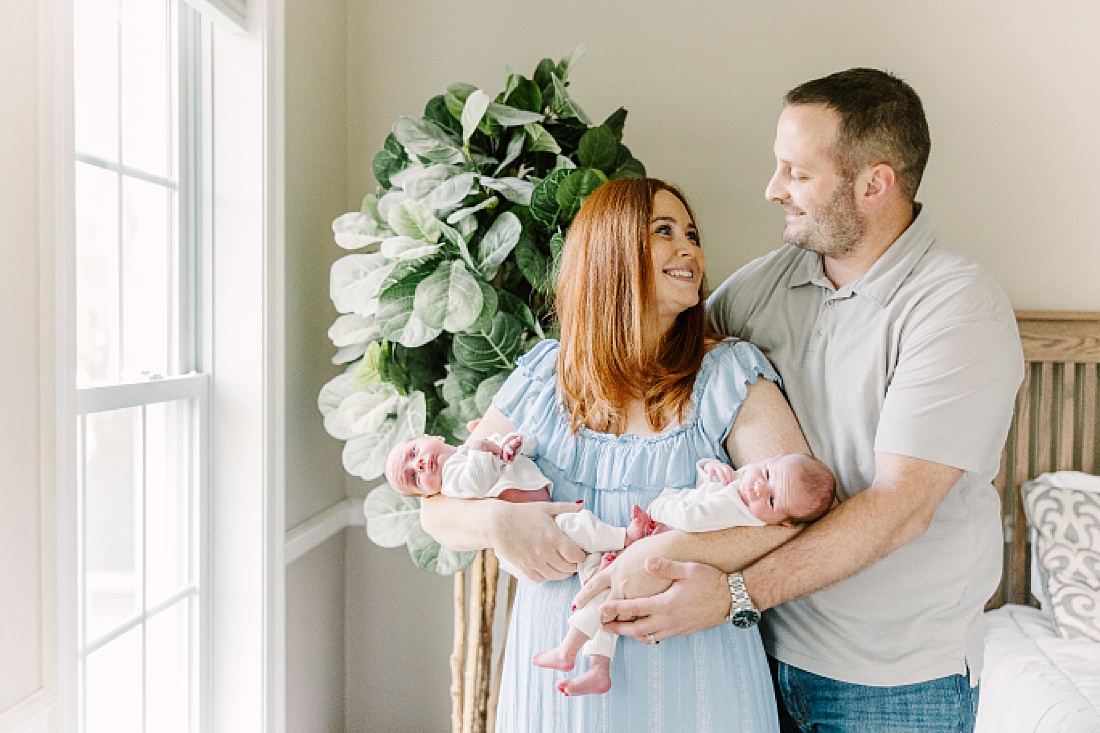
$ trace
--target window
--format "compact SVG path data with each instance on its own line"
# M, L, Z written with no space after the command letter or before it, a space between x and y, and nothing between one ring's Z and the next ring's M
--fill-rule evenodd
M87 733L140 731L193 733L199 730L206 598L203 549L209 380L201 371L201 266L199 172L200 30L193 10L175 0L73 0L74 29L77 427L80 729Z

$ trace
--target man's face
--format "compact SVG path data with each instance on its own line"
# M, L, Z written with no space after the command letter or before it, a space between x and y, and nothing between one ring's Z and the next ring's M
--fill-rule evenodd
M856 206L853 179L842 174L831 152L838 131L839 117L835 111L823 105L789 105L783 111L778 122L774 150L777 166L766 190L766 198L782 205L787 216L783 236L785 242L828 257L840 257L852 251L866 231L866 220Z

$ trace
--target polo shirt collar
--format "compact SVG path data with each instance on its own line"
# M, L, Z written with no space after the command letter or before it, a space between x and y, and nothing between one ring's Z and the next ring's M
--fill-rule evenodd
M864 296L885 307L934 242L933 223L930 215L921 204L916 202L917 215L911 224L873 265L865 275L846 287L852 293ZM788 287L793 288L811 284L834 290L833 286L825 274L822 257L818 254L803 250L788 282Z

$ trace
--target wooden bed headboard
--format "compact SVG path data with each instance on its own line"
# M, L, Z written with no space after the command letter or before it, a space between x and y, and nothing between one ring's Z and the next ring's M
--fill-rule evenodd
M1001 585L987 607L993 608L1009 603L1038 605L1030 592L1030 550L1024 513L1019 490L1023 483L1042 473L1061 470L1073 470L1100 473L1100 323L1100 312L1060 311L1017 311L1017 316L1026 364L1025 378L1017 396L1015 411L1002 457L1001 469L994 483L1001 496L1005 538L1004 572Z

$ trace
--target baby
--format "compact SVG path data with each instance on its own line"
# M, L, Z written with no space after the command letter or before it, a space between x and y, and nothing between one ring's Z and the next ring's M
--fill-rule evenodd
M698 486L687 490L666 489L650 504L648 512L634 506L631 525L642 524L646 535L674 529L692 532L702 532L738 526L762 526L767 524L789 526L811 522L823 514L834 504L835 480L828 467L807 454L791 454L744 466L737 471L719 460L702 460L697 464ZM595 648L601 656L593 656L589 670L576 678L560 682L557 689L567 695L602 693L610 689L609 665L617 636L601 628L598 608L606 596L606 591L569 617L570 628L559 647L535 655L535 665L566 671L572 669L576 655L583 648L589 657Z
M699 485L694 488L681 490L666 489L649 506L648 513L654 522L651 533L669 528L692 532L703 532L737 526L756 526L771 525L792 526L808 523L818 518L832 506L835 496L835 480L829 468L808 454L794 453L746 465L737 470L718 460L701 460L697 467Z

